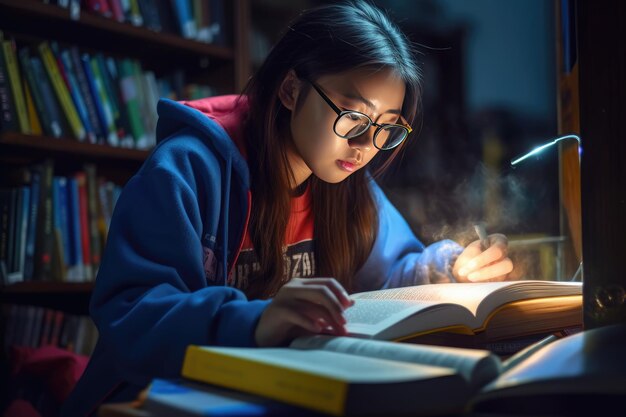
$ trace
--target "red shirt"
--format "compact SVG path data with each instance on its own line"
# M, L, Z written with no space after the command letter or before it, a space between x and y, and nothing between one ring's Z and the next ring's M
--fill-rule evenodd
M308 186L302 195L291 199L291 215L286 230L283 250L285 254L285 267L288 272L288 279L298 277L302 278L315 276L315 263L313 233L313 215L310 189ZM231 285L243 290L247 289L249 273L259 269L259 262L247 229L244 238L243 246L229 280Z

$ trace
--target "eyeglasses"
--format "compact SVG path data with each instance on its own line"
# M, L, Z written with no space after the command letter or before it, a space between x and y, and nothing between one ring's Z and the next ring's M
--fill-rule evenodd
M379 124L375 122L367 115L358 111L346 110L343 111L331 101L329 97L314 82L308 81L318 93L337 115L333 127L334 133L345 139L350 139L364 134L372 125L377 127L373 139L373 143L376 148L380 150L390 150L400 145L412 131L411 127L402 116L398 116L403 124L389 124L387 123Z

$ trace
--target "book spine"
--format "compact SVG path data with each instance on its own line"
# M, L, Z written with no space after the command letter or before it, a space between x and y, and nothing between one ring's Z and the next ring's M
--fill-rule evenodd
M35 245L35 260L34 264L35 268L33 278L38 279L50 279L52 270L52 254L54 242L53 231L52 183L53 173L53 161L48 159L42 164L39 205L40 204L38 212L37 226L37 235Z
M98 111L94 102L94 97L90 89L89 82L85 73L78 48L74 46L70 48L68 53L74 72L75 77L78 85L79 94L84 101L86 108L89 121L96 138L88 137L94 143L104 139L105 135L98 116Z
M137 0L138 5L142 16L143 16L144 26L149 29L158 32L160 32L162 29L161 21L158 13L158 9L155 0Z
M96 167L92 164L84 164L84 170L86 174L86 184L88 208L89 233L90 241L91 264L93 271L93 276L95 277L100 263L101 253L99 230L98 225L97 200Z
M38 56L30 56L30 62L34 77L33 84L31 84L31 88L36 84L40 88L43 105L40 115L47 113L50 118L50 127L51 135L55 137L61 137L66 135L66 123L62 114L51 85L46 74L43 63Z
M84 126L87 137L89 143L95 143L96 141L95 131L92 126L91 123L88 110L76 77L76 71L74 67L68 50L64 50L59 54L61 61L61 65L62 65L67 78L68 88L83 126Z
M111 103L107 96L102 75L101 75L98 63L96 57L90 57L89 64L93 78L96 93L103 112L104 120L108 133L107 140L107 144L115 147L119 145L119 139L117 133L117 129L115 125L115 120Z
M0 50L0 131L15 131L19 130L19 122L18 122L10 84L9 74L4 55Z
M26 83L32 96L33 103L40 123L42 132L49 136L57 137L61 135L60 128L53 124L53 122L50 111L48 111L43 97L42 87L38 82L31 61L29 50L27 48L23 48L18 51L18 58L20 62L22 70L26 80Z
M46 70L55 92L71 128L75 138L81 141L85 140L85 130L79 117L66 86L62 78L54 56L48 42L42 42L39 46L39 51L43 61Z
M138 93L135 77L133 75L132 64L129 59L123 59L120 63L120 86L122 97L127 109L131 131L136 145L139 149L139 144L146 142L144 128L140 113Z
M18 224L18 232L19 236L18 240L17 265L17 280L22 281L24 280L25 269L26 247L27 235L31 202L31 189L27 186L22 186L21 189L22 198L20 210L21 211L20 220Z
M72 254L71 257L74 263L68 273L68 280L70 281L77 282L86 281L83 264L81 232L80 223L80 204L79 197L78 182L75 177L68 178L68 203L71 250Z
M90 95L94 104L98 121L102 134L102 143L106 143L108 141L109 131L105 110L101 101L96 80L91 68L91 57L87 54L82 54L80 58L85 77L88 83Z
M181 35L185 38L191 39L195 39L197 35L197 28L193 17L191 5L189 0L172 0L174 9L175 15L178 20L178 24L181 31Z
M72 252L70 248L70 235L69 226L68 199L67 184L68 182L66 177L57 177L57 193L58 197L57 204L54 206L58 209L55 214L55 218L57 223L57 227L60 231L62 245L65 263L64 266L67 270L70 266L74 264L74 260L72 258Z
M214 351L207 351L200 347L192 345L187 348L183 364L182 375L187 378L194 380L217 385L271 398L291 404L305 407L339 416L344 414L346 407L345 400L347 396L348 383L296 370L277 367L263 362L239 358L228 355L224 355Z
M30 123L31 134L36 135L42 135L42 129L41 122L37 114L32 95L27 80L23 77L23 86L27 108L29 121Z
M142 26L144 22L143 16L142 16L138 2L138 0L128 0L129 4L129 19L131 23L135 26Z
M85 8L89 11L107 18L112 16L112 13L110 9L109 5L106 0L85 0L83 3Z
M115 123L117 127L118 137L120 140L120 145L126 147L133 147L134 143L130 129L130 124L126 108L122 101L119 83L119 77L118 66L116 62L113 58L104 58L100 53L97 58L104 78L107 95L110 99L114 109Z
M15 250L15 242L16 238L15 236L16 222L17 200L17 190L11 187L8 191L9 208L8 219L8 238L6 260L6 266L7 278L10 282L12 281L11 274L14 270Z
M9 257L9 251L8 247L9 243L10 215L10 195L11 197L10 189L0 189L0 262L5 273L8 271ZM9 282L3 282L4 286Z
M11 258L7 272L7 280L9 284L23 281L24 277L23 272L23 261L25 242L25 227L28 214L29 194L29 187L21 186L14 190L14 207L12 207L12 226L11 231L13 244Z
M2 47L8 72L15 105L16 112L21 132L26 134L30 134L30 123L28 119L28 113L25 101L21 78L17 63L15 42L12 40L6 40L2 42Z
M66 178L59 176L53 176L53 233L55 237L55 246L53 260L53 275L56 280L61 281L66 281L67 262L68 253L65 246L63 230L64 226L63 221L63 212L61 208L63 199L63 189Z
M92 281L91 256L90 238L89 234L90 230L89 224L88 203L86 184L86 174L83 172L77 172L76 177L78 188L79 210L81 246L83 265L84 281Z
M40 189L41 177L41 166L35 166L31 168L30 200L30 204L28 216L28 228L26 238L26 243L24 265L24 280L32 280L34 276L35 248L36 244L37 221L39 214Z
M120 0L110 0L109 2L113 18L119 22L124 22L125 18L124 12Z

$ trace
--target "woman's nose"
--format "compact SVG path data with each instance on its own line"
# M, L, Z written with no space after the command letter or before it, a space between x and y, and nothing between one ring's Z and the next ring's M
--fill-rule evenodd
M367 131L360 135L353 138L348 139L348 143L351 148L359 149L363 152L367 152L372 148L373 144L373 138L375 130L375 126L371 126Z

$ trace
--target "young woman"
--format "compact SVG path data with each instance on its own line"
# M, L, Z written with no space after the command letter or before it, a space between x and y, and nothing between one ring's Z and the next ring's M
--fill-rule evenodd
M351 306L350 292L444 281L503 280L512 268L504 235L490 235L490 248L482 252L478 241L464 248L449 240L423 247L374 181L368 166L372 163L383 169L409 141L420 114L420 72L406 38L381 11L364 2L321 7L302 14L275 46L243 94L181 103L163 100L159 103L158 146L135 176L127 184L117 204L91 302L91 313L101 335L88 367L64 408L64 415L92 414L100 402L131 400L153 377L178 377L185 349L190 344L236 346L283 346L298 335L320 333L345 334L343 311Z

